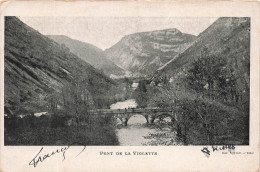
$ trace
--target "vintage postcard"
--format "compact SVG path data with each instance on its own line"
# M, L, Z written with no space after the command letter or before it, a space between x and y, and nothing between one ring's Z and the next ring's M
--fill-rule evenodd
M125 2L106 1L101 2L23 1L19 2L5 2L1 6L1 142L0 169L5 172L14 171L108 171L130 172L135 171L213 171L229 171L254 172L259 170L259 57L260 5L254 2Z

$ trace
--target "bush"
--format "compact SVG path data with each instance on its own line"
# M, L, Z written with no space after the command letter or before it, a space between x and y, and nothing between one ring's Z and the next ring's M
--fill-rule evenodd
M176 118L174 124L175 129L176 127L177 134L182 142L187 145L190 144L206 144L210 145L223 144L248 144L248 126L249 122L246 115L244 113L233 107L229 107L222 104L218 104L214 102L207 102L203 99L191 100L185 99L179 102L180 107L176 113Z

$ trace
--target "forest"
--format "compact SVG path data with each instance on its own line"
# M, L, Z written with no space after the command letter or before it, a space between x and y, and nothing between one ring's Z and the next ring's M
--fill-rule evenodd
M167 125L172 126L172 131L177 133L179 140L185 145L196 145L207 144L211 145L220 144L249 144L249 88L246 82L241 79L232 67L227 63L226 58L219 56L215 56L209 53L207 48L202 48L200 58L189 65L184 67L172 78L166 73L162 73L155 78L152 82L141 81L134 94L136 100L141 107L165 107L173 109L175 116L175 120Z

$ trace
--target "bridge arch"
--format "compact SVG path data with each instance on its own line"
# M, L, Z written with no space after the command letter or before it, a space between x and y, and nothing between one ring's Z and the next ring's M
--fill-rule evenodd
M135 118L140 118L137 120L143 120L140 122L134 122L137 123L147 123L147 118L144 114L138 113L137 114L133 114L133 115L129 117L128 121L128 125L129 124L133 123L131 122L134 121Z
M159 119L161 121L167 117L170 117L172 123L174 121L174 117L172 113L164 112L160 113L156 112L158 113L138 113L130 114L132 113L119 114L115 114L114 117L118 119L120 119L121 123L121 124L126 126L131 118L134 116L138 115L139 116L143 116L146 121L146 123L150 124L154 123L155 119Z
M141 108L115 109L103 109L89 110L88 113L89 115L93 114L94 115L100 114L105 115L113 115L115 119L116 118L120 119L123 125L127 125L128 120L133 116L135 115L139 115L144 116L145 120L146 118L147 123L153 123L156 118L164 118L169 116L172 120L174 115L172 109L153 107L149 107L151 108Z
M174 115L172 113L166 112L161 112L163 113L158 113L156 117L157 118L161 121L166 118L168 117L172 120L170 121L174 121Z

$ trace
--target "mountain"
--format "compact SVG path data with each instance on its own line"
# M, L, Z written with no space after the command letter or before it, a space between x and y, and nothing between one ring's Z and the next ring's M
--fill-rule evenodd
M146 75L151 73L166 63L170 60L175 56L183 51L194 41L196 37L192 35L183 33L176 29L168 29L164 30L136 33L129 35L125 36L116 44L110 48L104 51L107 57L116 64L124 69L136 74Z
M235 75L239 78L239 82L245 84L249 89L250 55L250 18L237 18L233 17L231 18L227 18L223 17L215 21L215 22L199 35L195 42L187 49L182 53L176 56L162 67L158 69L157 73L167 73L173 76L174 75L179 74L193 62L201 56L201 52L205 46L208 50L209 54L219 57L224 57L227 61L227 66L233 70Z
M110 76L111 74L121 76L119 75L124 75L124 70L119 67L109 60L106 57L103 51L97 47L93 45L70 38L66 36L60 35L48 35L46 36L52 39L58 43L62 45L63 44L70 49L71 52L90 64L96 68L103 71L106 75Z
M176 56L170 61L154 73L151 81L152 85L162 85L159 89L164 89L165 94L171 93L168 89L172 89L172 94L177 98L176 105L180 102L201 102L195 105L190 103L184 106L186 110L190 106L192 110L188 114L192 114L192 121L198 117L199 121L209 121L203 124L203 129L208 125L215 125L208 132L217 133L213 138L224 143L230 142L237 144L249 144L250 92L250 18L246 17L237 18L235 17L221 17L200 34L194 43L182 53ZM199 126L197 127L199 135L203 135ZM168 86L163 88L163 85ZM230 121L226 123L225 120ZM205 115L203 120L203 115Z
M63 89L67 87L71 84L77 85L78 82L84 81L85 85L84 87L89 94L89 101L93 103L95 106L99 104L101 99L107 95L110 89L115 88L115 83L106 76L102 74L89 64L70 52L68 48L61 45L41 34L37 31L28 26L15 17L5 17L5 26L4 65L4 79L5 113L12 112L15 114L33 112L41 112L47 110L48 100L52 95L60 95L58 98L62 97L61 93ZM65 97L69 99L71 97Z

